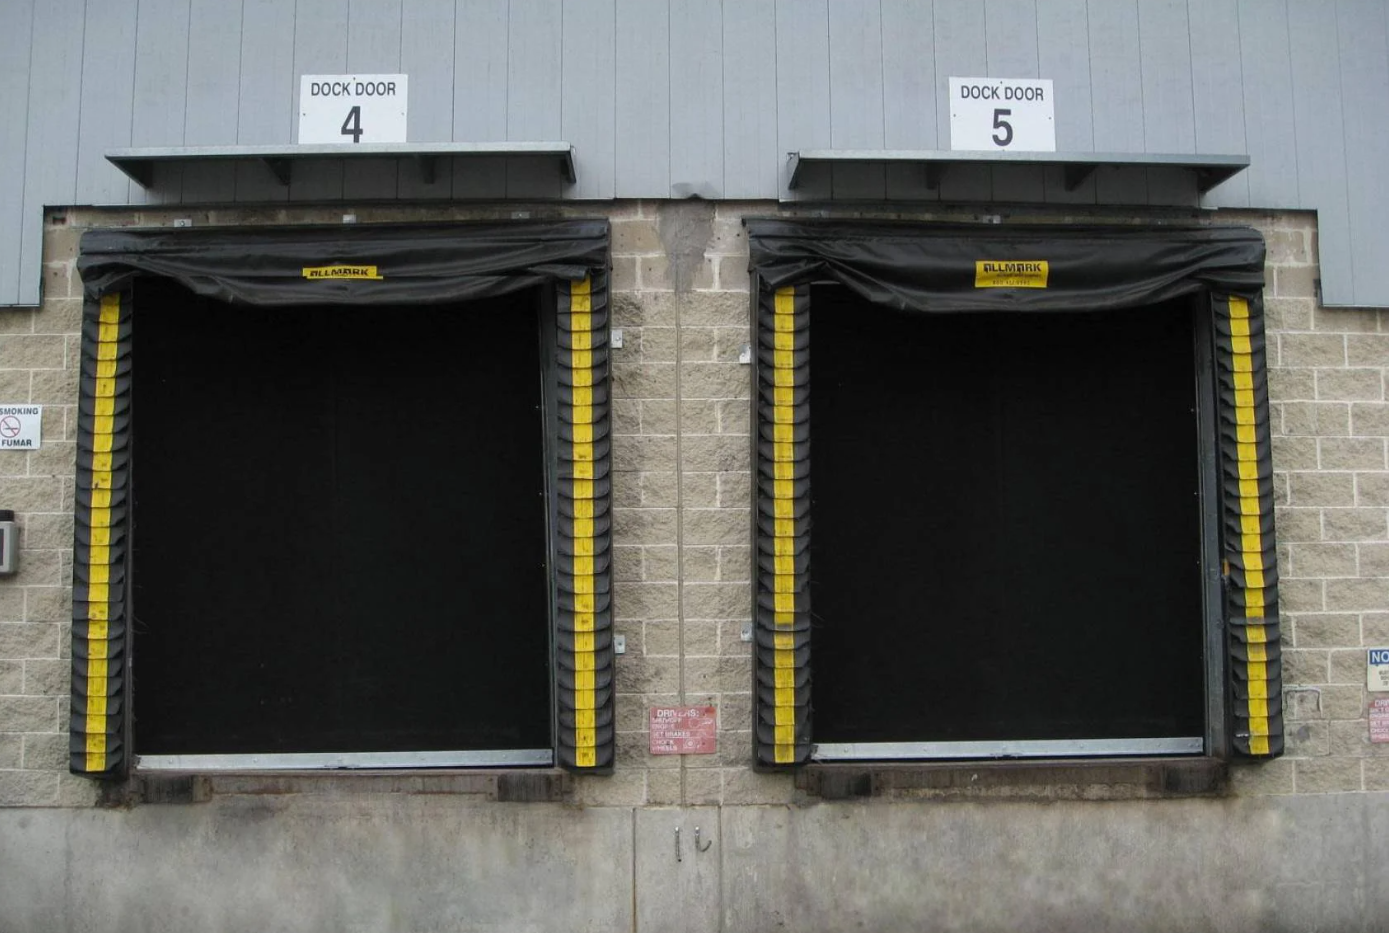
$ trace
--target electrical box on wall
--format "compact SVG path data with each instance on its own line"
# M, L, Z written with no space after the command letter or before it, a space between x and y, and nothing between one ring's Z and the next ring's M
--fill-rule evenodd
M0 510L0 574L7 574L14 573L17 569L17 551L16 547L17 531L17 526L14 519L16 514L11 510Z

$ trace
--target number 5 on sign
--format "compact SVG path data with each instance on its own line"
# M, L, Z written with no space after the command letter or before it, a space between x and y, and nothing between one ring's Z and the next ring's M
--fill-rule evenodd
M1051 79L1010 79L949 77L950 145L951 150L992 151L1055 151L1054 105Z
M331 144L390 143L407 141L408 79L406 75L303 75L301 79L298 143L303 144Z

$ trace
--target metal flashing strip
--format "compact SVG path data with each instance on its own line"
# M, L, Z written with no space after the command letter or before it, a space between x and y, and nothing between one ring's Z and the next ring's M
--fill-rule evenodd
M817 149L789 153L790 172L787 188L794 191L800 183L802 166L809 164L856 164L863 165L918 164L924 168L927 189L935 190L941 178L950 168L967 165L1028 165L1059 166L1063 168L1065 189L1071 192L1100 167L1173 168L1191 170L1195 175L1198 193L1203 194L1249 166L1250 156L1234 154L1169 154L1147 153L1049 152Z
M570 185L576 182L573 147L568 142L389 143L235 146L157 147L112 149L104 157L145 189L154 186L155 164L221 161L263 163L281 185L288 186L291 180L293 162L307 160L374 158L412 159L419 163L423 180L427 185L435 180L437 161L442 158L477 157L529 157L554 159L561 175Z
M1201 754L1204 750L1204 738L1196 737L1096 739L1090 740L1033 740L999 741L840 743L820 743L813 747L812 758L819 761L852 760L978 759L1044 757L1087 757L1174 754Z
M135 765L141 771L217 772L283 770L369 769L427 767L469 767L546 766L553 764L554 755L551 749L504 749L496 750L394 752L203 754L169 755L137 755Z

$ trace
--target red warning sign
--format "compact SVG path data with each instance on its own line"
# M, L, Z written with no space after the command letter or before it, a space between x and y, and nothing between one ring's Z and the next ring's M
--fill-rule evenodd
M650 707L650 752L654 755L689 754L712 754L716 752L717 719L715 706L694 706L690 707Z
M1371 743L1389 743L1389 697L1376 697L1371 700L1369 708L1369 719L1370 739Z

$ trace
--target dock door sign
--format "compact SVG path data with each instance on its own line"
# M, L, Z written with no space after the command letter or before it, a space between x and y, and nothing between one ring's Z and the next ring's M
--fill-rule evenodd
M949 77L950 145L951 150L988 151L1039 151L1054 152L1056 148L1052 81L1048 79L1016 79Z
M388 75L301 75L299 130L298 143L305 144L403 143L407 141L408 80L405 74Z

